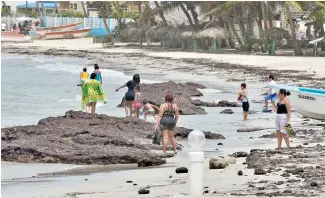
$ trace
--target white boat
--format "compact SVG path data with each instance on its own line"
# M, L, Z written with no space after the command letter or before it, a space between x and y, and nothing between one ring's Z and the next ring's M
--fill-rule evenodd
M41 33L48 32L66 31L77 29L76 28L77 26L83 23L84 22L79 22L77 23L69 24L60 26L46 27L35 27L36 31Z
M55 39L62 39L75 38L79 38L86 37L90 31L92 29L90 28L86 28L84 29L74 30L66 31L48 32L43 34L39 33L40 39L46 40Z
M281 89L285 89L291 92L291 95L287 97L290 99L290 100L292 107L296 109L299 113L306 117L321 120L325 120L325 90L323 89L316 89L303 87L299 87L286 85L277 84L277 85L272 86L272 88L278 91Z

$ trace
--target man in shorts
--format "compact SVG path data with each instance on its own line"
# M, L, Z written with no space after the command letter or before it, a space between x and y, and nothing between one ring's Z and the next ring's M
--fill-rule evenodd
M277 95L276 91L271 87L277 84L276 83L274 80L274 76L272 75L270 75L269 78L269 83L268 94L265 98L265 110L264 108L263 112L269 112L268 108L268 104L271 99L271 101L274 100L272 101L276 100L277 96Z

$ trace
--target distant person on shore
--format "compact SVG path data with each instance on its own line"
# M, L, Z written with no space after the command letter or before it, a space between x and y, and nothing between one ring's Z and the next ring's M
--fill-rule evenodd
M289 99L286 97L290 95L290 92L285 90L286 89L280 89L278 94L279 98L279 102L275 105L275 101L272 101L272 104L276 110L276 131L278 143L277 145L278 145L277 149L281 149L282 143L282 139L284 139L286 144L288 148L290 148L289 141L289 137L288 132L284 129L290 125L291 111L291 107Z
M144 120L147 120L147 116L150 115L152 115L155 119L156 121L156 115L155 110L156 108L158 112L159 110L160 109L156 106L149 103L148 102L147 100L143 100L143 104L144 116Z
M133 105L135 97L135 93L134 89L140 82L140 76L137 74L136 73L133 77L133 80L128 81L127 83L116 89L116 92L125 87L128 87L128 89L126 93L125 94L126 108L127 106L129 115L128 113L126 116L132 116L133 112Z
M165 103L160 105L159 112L159 116L157 120L157 123L156 128L159 127L162 131L162 135L163 141L162 139L163 145L163 150L164 154L166 154L168 139L169 139L172 145L175 154L177 153L176 148L176 141L174 136L174 132L179 116L179 111L178 107L173 101L173 94L171 93L167 93L165 97Z
M88 81L89 75L87 71L87 68L83 68L83 70L84 71L80 72L80 81L79 86L82 86L85 82L87 79Z
M134 90L135 90L135 97L133 107L134 105L135 115L138 119L140 115L140 110L142 106L142 98L140 90L140 86L138 85L137 84Z
M242 102L242 106L243 110L244 120L247 120L249 110L249 106L248 93L246 87L248 86L244 83L242 83L240 89L241 87L241 92L239 92L237 100Z
M90 80L86 80L82 87L82 97L81 106L83 110L86 106L86 112L94 114L96 110L96 106L97 102L103 102L105 105L107 102L107 100L101 85L96 79L96 75L98 74L92 73L90 76Z
M276 100L277 96L277 94L272 87L272 86L276 85L276 82L274 80L274 76L272 75L269 76L268 94L265 98L265 109L263 109L263 112L269 112L268 108L268 104L269 102L267 101L271 100L271 102L275 100Z
M100 82L101 85L102 83L102 76L100 71L99 68L98 64L94 64L94 72L93 73L97 74L96 79L99 83Z

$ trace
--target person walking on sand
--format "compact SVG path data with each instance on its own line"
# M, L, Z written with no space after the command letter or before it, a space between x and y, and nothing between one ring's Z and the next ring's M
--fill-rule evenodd
M274 76L272 75L269 76L268 94L265 98L265 109L263 109L263 112L269 112L268 108L268 104L269 102L267 101L271 100L271 102L275 100L277 98L277 94L275 90L271 87L277 84L276 83L274 80Z
M143 100L143 106L144 116L144 120L147 120L147 116L149 115L153 115L153 116L155 119L156 121L155 110L159 111L159 108L156 106L149 103L148 102L147 100Z
M96 106L97 102L103 102L105 105L107 102L107 100L101 85L96 79L96 75L98 74L92 73L90 77L90 80L86 80L82 87L82 97L81 106L83 110L86 106L86 112L94 114L96 110Z
M140 86L138 85L137 84L134 90L135 90L135 97L133 107L134 105L135 114L138 119L140 115L140 110L142 106L142 97L140 91Z
M102 83L102 76L100 71L99 68L98 64L94 64L94 72L93 73L97 74L96 79L99 83L100 82L101 85Z
M240 89L241 87L241 92L239 92L238 96L238 100L242 102L242 106L243 110L244 120L247 120L249 110L249 106L248 93L246 88L246 84L244 83L242 83Z
M284 139L286 144L288 148L290 148L289 141L289 137L288 132L284 128L290 125L291 111L291 107L289 99L286 97L290 95L290 92L285 90L286 89L280 89L278 94L279 98L279 102L275 105L275 103L272 99L272 104L276 110L276 130L278 145L277 149L281 149L282 143L282 139Z
M1 25L1 31L6 31L6 25L7 27L6 23L2 22Z
M130 113L125 116L132 116L133 112L133 108L135 96L134 88L140 83L140 76L137 74L136 73L133 77L133 80L128 81L127 83L116 89L116 93L117 92L121 89L125 87L128 87L128 91L125 94L126 107L128 108L128 112Z
M165 97L165 103L160 105L159 111L159 115L157 121L156 128L156 130L159 126L162 131L163 153L166 154L168 139L169 139L172 145L175 154L177 153L176 150L176 141L174 135L174 131L178 121L179 115L179 110L177 105L173 102L174 98L172 93L167 93Z

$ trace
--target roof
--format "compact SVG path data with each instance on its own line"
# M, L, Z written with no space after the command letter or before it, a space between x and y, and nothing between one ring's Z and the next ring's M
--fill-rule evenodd
M54 8L54 9L56 8L55 3L54 1L44 1L44 8ZM27 6L27 8L36 8L36 3L28 3ZM21 4L23 5L18 5L17 8L21 8L24 9L26 8L26 4ZM41 8L42 4L41 2L38 2L39 7ZM57 6L60 7L60 3L58 2L56 2Z

